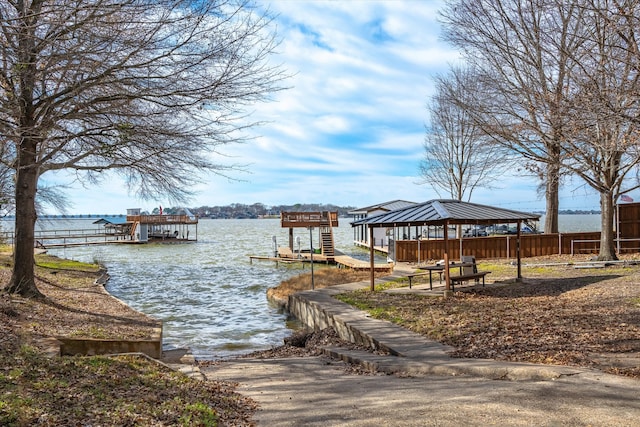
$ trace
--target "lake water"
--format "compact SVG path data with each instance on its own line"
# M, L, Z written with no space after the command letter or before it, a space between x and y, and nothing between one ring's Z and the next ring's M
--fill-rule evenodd
M270 261L249 261L249 255L272 256L274 252L274 235L278 246L288 246L288 229L281 229L279 219L243 220L204 220L198 222L198 242L179 244L110 245L52 249L48 253L62 257L88 262L99 262L107 268L111 277L106 287L109 292L134 308L163 321L163 341L166 348L188 347L199 359L214 359L279 345L295 325L289 322L287 316L266 300L266 290L293 276L310 271L309 266L276 264ZM368 251L353 246L353 232L348 219L340 218L340 228L334 229L335 247L350 256L368 260ZM561 231L592 231L600 229L600 215L567 215L559 217ZM50 220L39 222L39 229L87 229L100 227L92 224L95 219L76 220ZM305 229L294 229L294 236L300 237L302 250L309 248L309 232ZM314 246L319 247L317 230L313 234ZM12 229L12 224L4 222L3 230Z
M106 287L109 292L134 308L163 321L163 341L166 348L189 347L199 359L217 358L279 345L294 325L289 323L286 316L266 300L266 290L277 285L283 280L310 270L309 266L277 264L271 261L250 261L249 255L272 256L274 252L274 235L278 246L288 246L288 229L281 229L279 219L245 220L204 220L198 222L198 242L176 244L110 245L50 249L48 253L71 259L89 262L99 262L106 266L111 277ZM357 258L368 259L368 252L353 246L353 232L348 220L341 219L339 228L333 230L337 249ZM40 223L42 228L75 229L97 227L91 224L94 220L54 221ZM309 231L305 229L294 229L294 237L299 236L301 249L309 248ZM317 229L313 232L314 246L319 247Z
M559 215L558 221L559 231L562 232L578 232L601 231L601 216L599 215ZM543 214L539 222L541 231L543 231L544 220L545 218Z

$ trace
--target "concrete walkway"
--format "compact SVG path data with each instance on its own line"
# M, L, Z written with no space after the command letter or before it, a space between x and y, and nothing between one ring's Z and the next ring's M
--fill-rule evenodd
M606 374L589 369L471 359L454 359L447 355L448 347L387 322L369 318L366 314L333 298L333 294L369 286L369 282L359 282L320 290L298 293L290 299L290 310L308 326L322 329L331 325L343 339L390 351L391 356L382 356L368 352L336 347L324 349L333 359L318 357L271 359L247 359L229 360L202 370L208 378L238 382L240 392L257 400L261 408L257 415L258 424L268 426L364 426L375 425L432 426L485 425L534 425L635 426L640 418L640 381ZM339 360L361 364L371 370L393 375L348 375ZM406 275L406 271L396 268L394 277ZM418 287L414 292L426 292Z
M589 426L594 427L637 426L640 419L639 383L630 379L594 374L584 374L562 377L552 381L498 381L468 376L449 376L435 375L419 377L392 375L355 375L346 373L340 362L320 357L273 359L243 359L231 360L203 369L207 378L238 383L238 392L255 400L259 406L254 418L258 426L317 427L336 426L362 427L375 426L431 426L448 427L471 426Z
M389 352L391 356L381 356L365 351L356 351L335 347L326 349L326 353L332 357L352 363L358 363L373 371L383 372L388 374L401 373L412 376L429 375L471 375L494 379L523 380L539 380L554 379L564 375L574 375L583 371L579 368L507 362L494 360L453 358L448 355L452 348L396 325L389 322L370 318L368 314L336 299L332 296L348 291L369 288L370 282L364 281L298 293L289 298L289 312L310 328L318 330L330 327L334 328L342 339ZM402 287L397 291L432 294L442 293L442 287L429 292L428 285L415 286L411 291ZM409 274L400 267L395 269L393 275L378 280L377 284Z

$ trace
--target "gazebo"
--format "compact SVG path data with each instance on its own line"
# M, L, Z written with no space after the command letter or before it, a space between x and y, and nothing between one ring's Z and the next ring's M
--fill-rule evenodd
M444 240L444 252L443 257L445 265L449 265L448 246L448 226L453 225L485 225L517 223L516 236L517 280L522 280L521 269L520 242L522 221L539 220L539 215L461 201L455 200L440 199L432 200L352 222L352 227L364 225L368 227L369 233L372 237L374 228L379 227L424 226L441 226L446 230L443 234ZM444 272L446 285L445 294L450 293L451 286L449 269L445 267ZM370 261L372 268L374 264L374 248L370 245ZM371 267L371 290L374 290L374 271Z

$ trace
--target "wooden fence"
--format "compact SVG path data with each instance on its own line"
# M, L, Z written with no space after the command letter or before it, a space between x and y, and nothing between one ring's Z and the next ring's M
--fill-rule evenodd
M598 254L600 242L600 232L583 232L579 233L523 234L520 239L521 249L521 258L561 254ZM463 238L462 243L457 238L449 239L449 259L459 259L461 254L474 256L478 259L505 258L516 258L517 235L512 235ZM396 262L414 262L432 259L442 259L444 252L444 239L439 239L422 240L405 240L397 241L395 247ZM636 239L620 239L620 253L639 252L640 241Z

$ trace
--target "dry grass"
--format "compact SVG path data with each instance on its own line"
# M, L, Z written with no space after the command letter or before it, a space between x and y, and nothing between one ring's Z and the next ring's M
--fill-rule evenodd
M313 278L314 288L318 289L348 283L364 281L370 279L370 272L366 271L350 269L340 269L332 267L325 267L314 271ZM268 289L267 294L268 298L284 303L287 301L288 296L294 293L311 289L311 273L304 273L281 282L278 286ZM385 272L382 273L378 272L375 277L382 277L389 274Z

